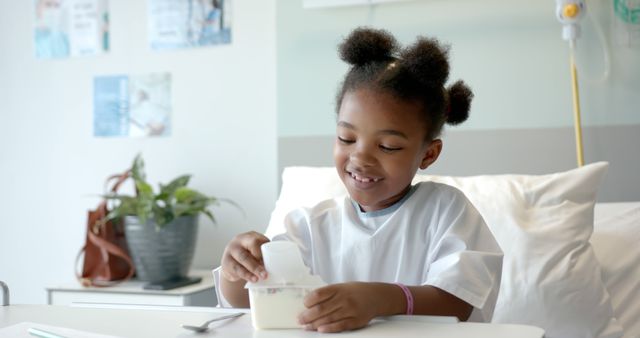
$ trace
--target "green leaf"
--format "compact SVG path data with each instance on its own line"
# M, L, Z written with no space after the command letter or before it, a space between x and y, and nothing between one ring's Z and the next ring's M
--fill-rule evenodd
M145 198L153 198L153 188L147 183L143 181L136 181L135 183L137 191L137 195L142 197Z
M135 215L136 213L138 201L135 197L114 194L110 194L103 197L108 200L116 200L115 205L107 217L110 220L123 217L127 215Z
M171 207L170 206L162 207L157 204L153 204L153 218L157 226L160 228L164 226L169 223L176 218Z
M215 225L217 222L214 216L209 210L205 209L206 210L202 210L202 214L203 212Z
M132 177L133 177L135 181L142 181L146 180L146 177L144 169L144 162L140 153L135 158L131 169Z
M190 201L194 199L199 199L202 194L192 189L185 187L181 187L175 190L175 197L177 202L186 202Z
M160 199L168 202L174 196L175 192L178 188L185 187L188 183L192 175L184 175L175 179L165 186L160 183L160 191L156 199Z
M154 194L151 185L145 182L140 180L136 180L135 182L137 194L136 197L135 213L143 224L149 219L154 217L153 216Z

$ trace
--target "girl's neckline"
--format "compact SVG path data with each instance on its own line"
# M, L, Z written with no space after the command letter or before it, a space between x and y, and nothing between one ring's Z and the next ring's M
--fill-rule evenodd
M360 217L364 218L368 218L384 216L394 212L412 195L420 184L420 183L415 184L417 185L412 185L411 187L403 197L392 205L386 208L374 211L367 212L363 211L359 204L350 198L352 204L354 208Z

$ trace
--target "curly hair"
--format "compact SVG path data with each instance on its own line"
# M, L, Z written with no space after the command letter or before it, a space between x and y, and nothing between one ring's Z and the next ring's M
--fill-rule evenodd
M341 59L351 65L337 94L337 108L338 111L345 93L363 88L386 91L399 99L414 102L419 102L423 108L423 117L427 127L427 138L431 140L439 136L445 122L454 125L464 122L468 117L473 94L470 88L460 80L445 88L445 84L449 75L448 47L442 45L434 38L418 37L415 43L405 48L401 48L394 37L387 31L361 27L354 30L339 46L339 54Z

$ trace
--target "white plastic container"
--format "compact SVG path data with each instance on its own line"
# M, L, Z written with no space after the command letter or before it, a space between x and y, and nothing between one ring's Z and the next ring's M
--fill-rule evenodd
M249 294L253 327L256 329L277 329L300 328L301 326L298 322L298 316L305 308L303 301L305 296L316 287L290 286L281 286L277 287L269 286L252 286L248 288Z
M326 284L317 276L310 275L308 268L304 264L296 244L288 241L276 241L263 244L261 248L264 262L268 275L267 279L254 283L248 282L244 288L248 288L252 318L252 323L255 329L277 329L300 328L301 326L298 322L298 315L305 310L304 297L314 289Z

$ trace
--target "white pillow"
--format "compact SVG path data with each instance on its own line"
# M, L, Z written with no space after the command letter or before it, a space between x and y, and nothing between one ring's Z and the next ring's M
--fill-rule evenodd
M480 212L505 253L501 286L492 322L500 323L515 323L535 325L545 329L547 338L584 337L621 337L622 328L614 316L610 298L602 278L600 265L589 242L593 229L593 211L597 188L607 168L608 163L596 163L584 167L561 173L535 176L527 175L508 175L465 177L424 176L419 179L438 181L457 187L463 191Z
M608 203L596 205L595 212L595 228L591 240L595 253L602 267L602 278L610 294L615 315L624 329L625 337L640 337L640 203Z
M334 167L285 167L282 176L282 182L280 194L270 218L270 221L265 233L270 238L274 235L284 232L284 225L283 220L288 213L297 208L304 207L312 207L324 200L340 196L347 194L346 189L340 179Z
M547 338L598 337L621 337L622 329L614 316L610 299L601 277L601 268L588 241L593 231L593 209L597 187L607 167L608 163L596 163L566 172L546 175L508 175L460 177L417 175L413 182L429 180L450 184L462 190L481 213L505 253L501 286L493 321L500 323L517 323L534 325L545 329ZM267 230L267 236L283 231L282 220L289 211L301 206L312 206L325 199L336 197L347 193L334 168L288 167L283 172L281 192Z

